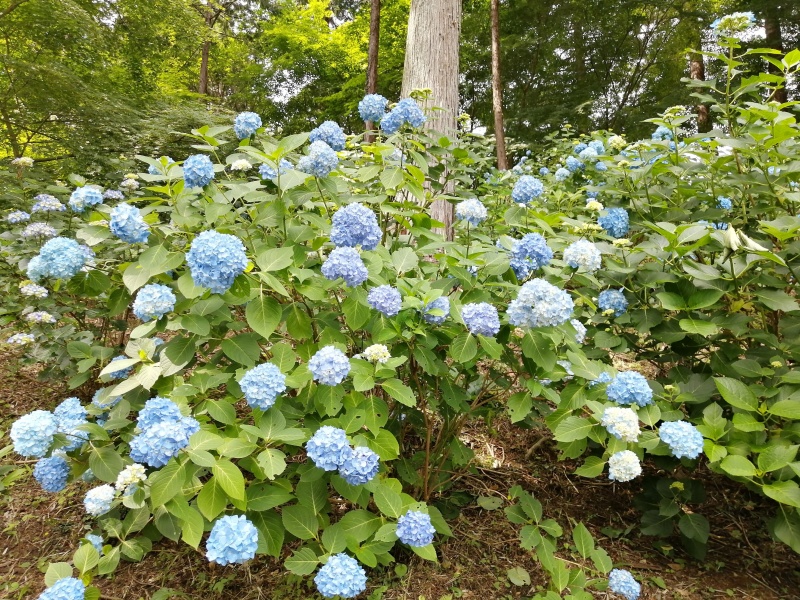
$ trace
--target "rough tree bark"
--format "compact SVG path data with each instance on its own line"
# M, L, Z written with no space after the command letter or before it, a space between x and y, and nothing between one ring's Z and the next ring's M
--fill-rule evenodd
M496 142L497 164L498 169L502 171L508 169L508 165L504 129L504 121L502 101L502 86L500 52L499 9L500 0L491 0L491 35L492 77L492 90L495 134Z
M690 63L690 77L692 80L705 81L705 67L703 54L697 53L691 53L689 57ZM702 133L710 131L712 126L709 109L709 107L702 103L698 103L695 108L697 116L697 123L698 131ZM702 47L702 36L698 28L694 41L695 46L700 50Z
M783 44L779 13L779 8L777 5L777 0L773 2L766 2L764 12L765 33L767 47L783 51ZM775 91L773 98L776 102L784 103L788 101L788 95L785 87ZM780 70L774 65L768 64L768 72L774 74L780 74Z
M402 91L402 96L408 96L413 89L432 89L432 105L445 109L435 113L429 120L426 126L451 136L456 130L456 120L459 107L459 48L462 12L461 0L412 0L409 17ZM453 238L453 205L442 199L433 202L430 213L432 218L445 224L443 232L449 240Z
M205 95L208 93L208 71L211 42L208 38L203 43L201 57L201 61L198 84L198 93ZM213 14L208 10L204 15L206 26L209 30L212 28L215 20Z
M366 94L375 94L377 90L379 49L381 0L371 0L370 25L369 35L368 62L366 90ZM374 126L373 122L366 122L366 130L365 141L369 143L373 138L371 132Z

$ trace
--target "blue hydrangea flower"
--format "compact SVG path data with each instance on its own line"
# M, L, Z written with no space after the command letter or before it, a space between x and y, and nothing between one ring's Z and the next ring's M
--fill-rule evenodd
M230 564L241 564L254 557L258 546L258 531L251 521L241 515L236 516L228 515L222 517L215 522L206 544L206 556L210 562L214 562L223 566Z
M269 363L264 363L247 371L239 383L247 402L250 407L266 410L273 406L278 396L286 390L285 376L276 365Z
M212 162L208 156L200 154L196 154L188 157L183 163L184 180L186 188L203 187L210 183L214 177L214 167Z
M599 294L598 301L598 306L602 313L613 312L613 316L620 316L626 312L628 305L628 303L621 289L619 290L605 290Z
M87 513L91 516L99 516L108 512L111 510L113 501L115 496L115 491L113 486L106 484L94 488L88 491L84 498L84 506Z
M342 207L335 212L332 218L332 225L329 239L338 247L355 247L360 245L365 250L374 250L380 242L383 234L374 212L370 209L357 202Z
M67 577L58 580L50 587L45 590L38 598L38 600L84 600L86 587L84 583L79 579L71 577Z
M686 421L677 421L673 422L666 422L661 425L659 429L659 438L668 445L673 455L677 458L682 458L684 457L692 459L697 458L703 450L703 436L695 426Z
M327 259L322 266L321 271L326 278L333 281L341 277L344 281L346 286L351 287L356 287L368 279L368 271L356 249L348 247L338 247L333 249Z
M548 175L550 172L550 170L546 167L544 166L539 169L539 174L542 176Z
M104 399L105 400L100 400L100 395L103 391L104 387L96 391L93 396L91 403L99 409L104 410L108 410L113 407L121 401L121 396L110 396Z
M450 303L449 298L445 296L441 296L426 304L423 310L423 319L430 324L441 325L446 320L449 315L450 309ZM435 309L444 313L440 315L431 313Z
M401 542L413 547L421 547L426 546L432 543L435 532L429 515L418 511L410 510L398 519L396 533Z
M575 338L576 342L580 344L584 343L587 332L587 328L577 319L571 319L570 322L573 327L576 331Z
M569 170L563 167L561 167L556 170L554 177L555 176L556 181L562 182L569 178L571 174Z
M618 451L610 457L608 461L609 467L609 479L614 481L627 482L632 480L641 475L642 471L640 462L637 455L630 450Z
M380 124L381 130L385 133L390 135L396 133L402 125L407 123L414 127L420 127L426 120L426 118L416 101L410 98L407 98L402 100L388 113L381 119Z
M34 281L38 281L45 277L67 280L73 277L84 267L86 260L84 252L80 244L74 240L62 237L55 237L44 244L40 250L39 255L30 261L28 267L28 277Z
M732 210L732 201L728 198L724 196L717 196L717 208L725 210Z
M178 405L169 399L157 396L151 399L147 400L144 406L139 412L137 423L139 429L145 430L159 423L166 423L177 422L181 420L183 416Z
M334 150L327 144L323 141L319 140L312 143L309 148L309 154L303 157L298 161L297 168L298 170L312 175L321 178L327 177L338 165L339 159Z
M81 404L79 399L75 397L70 397L61 402L54 410L53 412L57 425L57 432L67 435L67 444L63 448L68 451L79 448L88 438L87 433L77 429L80 426L87 424L87 411Z
M600 161L599 161L594 164L594 168L598 171L600 172L604 172L608 170L608 168L606 164Z
M629 229L629 217L627 211L622 208L610 208L606 214L598 218L598 224L604 228L613 238L620 238L626 235Z
M99 189L92 186L86 185L73 191L68 202L69 206L73 212L81 213L89 207L103 203L103 196Z
M514 242L510 252L510 261L511 267L519 280L524 279L534 271L549 264L553 257L553 252L548 245L544 237L537 233L531 233L525 235L522 239Z
M12 425L10 435L16 453L27 458L38 458L45 455L53 442L53 437L57 430L57 422L53 414L47 411L37 410L18 418Z
M589 387L593 387L597 385L611 382L613 378L610 373L605 372L601 372L597 378L589 382Z
M144 220L139 209L128 204L122 203L113 208L111 212L109 226L111 233L127 243L137 243L146 242L149 235L149 226Z
M158 319L162 317L173 310L176 302L176 297L170 288L161 284L150 284L140 289L133 304L133 311L135 316L139 319L146 322L154 319Z
M472 198L461 202L456 206L455 215L457 219L466 221L473 226L477 226L488 217L488 212L483 203L477 199Z
M594 161L598 158L598 154L595 149L591 147L588 147L583 150L578 155L581 160L590 162Z
M157 468L164 466L183 449L188 446L190 437L199 430L199 424L193 417L183 417L178 420L170 420L158 422L145 429L130 441L130 456L132 460Z
M573 151L574 154L577 155L588 147L586 143L580 142L574 146Z
M110 200L119 201L124 200L125 196L124 193L118 190L106 190L103 194L103 198L106 200ZM128 181L132 181L136 183L134 180L125 180Z
M326 471L334 471L340 468L351 455L352 451L344 430L330 426L321 426L306 443L306 451L309 458L314 462L315 466Z
M347 355L333 346L325 346L316 352L308 362L308 367L312 374L314 380L324 385L334 386L342 383L350 371L350 362Z
M349 484L354 486L366 484L373 479L378 472L379 468L379 459L378 455L367 447L355 447L343 463L339 468L339 473L345 480Z
M186 256L186 260L195 285L208 288L214 293L223 294L233 285L235 278L243 272L247 266L247 259L244 246L238 238L232 235L219 233L214 230L208 230L201 233L194 239Z
M281 176L293 168L292 163L285 159L281 159L277 170L271 166L265 163L265 164L260 165L259 170L260 177L263 179L268 179L272 180L277 178L280 174Z
M667 140L673 140L673 132L667 127L663 125L659 125L652 135L651 139L656 141Z
M6 342L7 344L23 346L34 342L36 340L32 334L24 333L16 333L9 337Z
M32 213L43 212L62 212L66 211L66 207L55 197L49 194L40 194L34 197L35 202L31 210Z
M343 598L354 598L366 589L367 576L364 570L355 559L343 553L339 553L331 556L326 563L319 570L314 579L317 589L324 598L333 598L337 596Z
M577 269L582 268L588 272L593 273L602 267L602 260L600 250L591 242L585 239L581 239L574 242L564 250L563 257L564 261L571 267Z
M13 224L17 224L29 220L30 216L27 212L18 210L12 212L8 214L6 218L7 222Z
M309 137L310 142L322 141L336 151L344 150L346 137L341 127L335 121L325 121L319 126L311 131Z
M384 116L388 102L388 100L379 94L368 94L359 102L358 107L359 115L364 122L379 122Z
M30 296L41 299L48 297L49 293L47 289L37 284L29 283L20 286L20 292L26 296Z
M584 168L584 164L577 158L573 156L566 157L565 163L567 170L573 173L583 168Z
M534 328L539 327L560 325L570 319L574 308L574 304L568 292L560 289L542 279L534 279L524 284L520 289L516 298L509 303L507 312L510 324Z
M621 595L628 600L638 600L641 590L641 585L637 582L629 571L620 569L613 569L610 573L609 577L608 588L611 592Z
M523 175L516 182L512 191L512 197L513 201L519 204L528 204L541 195L544 190L544 185L540 180L532 176L527 175Z
M605 407L601 417L601 425L605 427L609 433L618 439L628 442L637 442L640 432L639 419L637 413L631 408L615 406Z
M89 533L83 537L85 538L97 551L102 557L103 554L103 547L104 541L102 537L98 535Z
M622 405L629 405L634 404L643 407L653 403L653 393L646 378L637 372L633 371L626 371L618 374L608 385L606 389L606 394L609 400Z
M53 237L57 234L55 228L45 223L36 222L30 224L21 232L21 236L26 238L41 237Z
M466 326L471 333L492 337L498 334L500 327L500 323L498 313L496 308L490 304L482 302L480 303L472 303L463 305L461 316Z
M132 373L133 369L131 365L112 372L107 374L108 380L125 379ZM128 359L129 357L125 355L118 355L111 359L112 363L117 361L124 360Z
M45 491L53 493L63 490L66 485L70 470L67 462L63 456L53 456L48 458L43 458L36 462L33 474L35 479Z
M598 140L592 140L588 145L588 147L593 149L598 155L605 153L605 147L602 141Z
M377 287L370 289L367 298L367 303L373 308L388 317L396 316L400 310L402 301L400 292L394 287L387 285L382 285Z
M241 140L248 138L255 133L262 125L262 121L259 115L253 112L241 112L235 118L233 128L235 135Z
M150 165L148 168L148 174L153 175L160 175L165 174L166 168L161 165ZM175 163L174 159L168 156L163 156L159 159L161 162L166 161L166 167Z

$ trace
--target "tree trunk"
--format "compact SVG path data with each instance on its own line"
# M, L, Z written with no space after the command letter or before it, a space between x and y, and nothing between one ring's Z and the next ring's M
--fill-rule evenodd
M380 22L381 0L371 0L370 24L369 35L368 60L366 90L366 94L375 94L377 90L380 29ZM374 126L374 122L367 122L365 140L369 144L373 139L371 132Z
M211 39L207 39L203 42L198 87L198 93L204 95L208 94L208 74L209 58L211 43ZM214 21L212 14L208 11L205 15L205 21L208 30L213 27ZM205 34L210 34L207 30Z
M690 53L690 78L694 80L705 81L705 68L703 55L699 53ZM709 110L708 106L702 103L698 103L695 108L697 116L697 122L698 132L704 133L710 131L712 127ZM695 42L701 44L700 36L697 36Z
M504 129L504 122L502 100L502 88L500 46L500 33L499 0L491 0L491 33L492 77L492 90L495 136L496 140L497 168L502 171L507 170L508 166Z
M772 2L766 2L764 14L766 46L783 52L782 34L780 25L779 10L777 5ZM786 103L788 100L788 95L785 86L775 91L772 99L781 103ZM776 65L768 64L768 72L777 75L782 74Z
M456 119L459 107L459 50L462 10L461 0L412 0L409 17L402 91L402 96L407 97L413 89L432 89L432 105L442 108L429 119L426 126L450 136L456 131ZM452 239L454 210L449 201L438 199L431 206L431 217L445 224L443 232L447 239Z

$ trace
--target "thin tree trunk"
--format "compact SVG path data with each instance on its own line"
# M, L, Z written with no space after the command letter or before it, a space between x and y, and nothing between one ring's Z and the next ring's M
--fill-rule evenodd
M13 154L16 159L23 155L23 150L20 145L15 128L8 112L5 107L0 106L0 111L7 134L7 138Z
M368 64L366 90L366 94L374 94L377 92L378 70L380 27L380 22L381 0L371 0L368 58ZM366 123L366 130L365 141L369 143L374 139L371 133L375 124L371 121Z
M207 39L203 42L198 87L198 93L204 95L208 94L208 73L209 59L211 43L211 39ZM211 13L205 13L205 20L207 29L210 29L213 25L213 18Z
M500 171L508 170L508 165L504 129L504 122L502 100L502 80L501 75L499 15L499 0L491 0L491 20L492 92L497 160L497 166Z
M764 15L766 46L783 52L782 34L780 25L779 10L778 6L771 2L766 2ZM788 101L787 88L783 87L775 91L772 99L783 104ZM768 72L777 75L782 74L776 65L768 64Z
M404 97L409 95L413 89L432 89L432 105L444 109L431 116L426 126L450 136L456 132L456 119L459 106L459 50L462 10L461 0L412 0L409 17L402 91ZM432 203L430 213L432 218L445 224L442 232L448 240L453 238L453 223L454 213L453 204L440 199Z
M703 55L698 52L690 53L690 77L692 80L705 81L705 67ZM707 105L700 103L695 106L697 117L697 122L698 132L704 133L710 131L712 127L709 109ZM697 44L698 49L702 49L702 37L698 29L695 39L695 44Z

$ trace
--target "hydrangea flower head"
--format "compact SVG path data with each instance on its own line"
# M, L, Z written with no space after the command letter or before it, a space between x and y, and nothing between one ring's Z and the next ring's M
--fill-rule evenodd
M608 141L609 148L616 151L619 151L623 149L628 145L624 138L618 135L614 135L609 138Z
M400 100L394 108L382 118L380 124L381 130L388 134L396 133L402 125L406 123L415 128L422 126L427 119L422 110L413 98L405 98Z
M525 235L522 239L515 241L510 252L510 261L511 267L518 279L524 279L534 271L549 264L553 257L553 250L548 246L544 237L537 233L530 233Z
M732 201L728 198L724 196L717 196L717 202L716 207L725 210L732 210Z
M238 159L233 162L230 166L231 171L246 171L252 168L252 164L248 160L244 159Z
M326 563L319 570L314 579L318 591L324 598L333 598L337 596L343 598L354 598L366 589L367 576L364 570L355 559L343 553L331 555Z
M66 577L58 580L51 586L44 591L38 598L38 600L84 600L86 587L84 583L79 579L72 577Z
M477 226L488 217L488 211L481 201L475 198L471 198L461 202L456 206L455 213L456 218L466 221L473 226Z
M148 174L156 176L164 174L167 169L160 164L158 165L150 165L148 168ZM168 156L162 156L159 160L161 163L166 162L166 167L175 163L174 159Z
M125 199L124 193L118 190L106 190L103 194L103 198L107 200L121 201Z
M35 281L32 270L37 272L46 277L67 280L75 276L85 264L86 260L84 252L79 243L72 239L61 237L55 237L44 244L40 250L38 257L39 261L36 266L31 267L36 257L29 262L28 276Z
M158 468L167 464L171 458L177 456L180 451L188 446L190 437L199 430L199 424L193 417L184 417L175 421L161 421L145 429L130 441L130 456L134 461Z
M620 316L626 312L628 305L628 303L621 289L619 290L604 290L598 297L598 308L604 313L612 314L615 316Z
M587 328L580 321L576 319L571 319L570 322L573 327L576 331L575 338L576 342L580 344L584 343L587 332Z
M615 438L629 442L636 442L640 433L639 419L635 411L630 408L624 407L610 406L612 407L606 407L601 417L601 423Z
M445 296L438 297L424 306L422 315L424 320L430 324L441 325L446 320L449 315L450 309L450 303L449 298ZM432 314L432 310L442 311L443 314Z
M606 394L609 400L622 405L630 405L635 404L641 407L647 406L653 402L653 394L646 378L639 373L634 371L626 371L618 374L609 384L606 389Z
M89 207L103 203L103 196L99 189L92 186L86 185L73 191L68 202L70 209L74 212L80 213L84 211Z
M67 444L63 448L68 451L79 448L88 438L87 433L82 431L77 428L87 423L87 411L81 404L79 399L75 397L70 397L61 402L54 410L53 412L57 425L57 432L67 435Z
M566 169L572 173L573 173L581 169L585 168L585 165L577 158L573 156L568 156L565 161Z
M115 489L120 492L125 492L131 485L137 485L145 480L147 478L145 468L142 464L134 463L133 464L127 465L118 475L114 485Z
M262 125L262 121L259 115L253 112L240 112L235 118L233 127L235 135L241 140L248 138L255 133Z
M593 149L597 155L605 153L605 147L602 141L598 140L593 140L588 143L588 147Z
M141 320L146 322L155 319L159 319L174 309L176 297L170 288L161 284L150 284L140 289L133 304L133 311L135 316Z
M673 134L672 130L667 127L663 125L659 125L656 129L652 134L651 139L655 141L669 140L669 141L673 140Z
M319 126L311 131L309 137L310 142L322 141L336 151L344 150L346 137L341 127L336 122L328 120L324 122Z
M48 290L42 286L31 283L20 285L20 291L23 295L27 296L31 296L40 299L47 298L49 294Z
M571 174L569 170L563 167L561 167L556 170L554 177L555 176L556 181L562 182L569 178Z
M396 533L401 542L413 547L421 547L426 546L432 543L435 532L429 515L418 511L410 510L398 519Z
M100 400L100 395L103 391L103 388L96 390L93 396L91 403L96 407L102 410L107 410L117 405L121 400L121 396L109 396L102 400Z
M308 362L308 367L312 374L314 380L319 382L320 384L332 386L342 383L350 371L350 361L346 355L335 347L330 345L322 348L316 352Z
M364 349L365 350L360 354L356 357L375 363L384 364L392 357L386 345L380 344L374 344Z
M659 429L659 438L669 446L672 453L676 458L688 458L693 459L698 457L703 450L703 436L695 426L686 421L676 421L672 422L666 422L661 425Z
M374 212L360 203L352 203L338 209L332 218L332 225L329 239L338 247L353 247L360 246L365 250L374 250L380 242L383 234Z
M621 482L627 482L632 480L641 475L642 471L640 462L636 454L630 450L618 451L610 457L608 461L609 467L609 479Z
M27 333L16 333L9 337L6 341L7 344L23 346L34 342L35 340L34 335Z
M306 443L306 451L309 458L314 462L315 466L326 471L334 471L340 468L351 455L352 451L344 430L330 426L321 426Z
M593 387L600 384L609 383L614 379L610 374L606 372L601 372L597 378L588 383L589 387Z
M521 287L516 298L509 303L507 314L511 324L530 328L560 325L570 319L575 305L568 292L557 287L542 279L532 279Z
M594 161L598 158L598 154L596 150L591 147L587 147L579 153L578 157L582 160L590 162Z
M466 304L462 308L461 316L468 330L473 334L491 337L495 336L499 332L500 324L498 313L496 308L490 304L483 302Z
M259 174L262 179L267 179L274 180L280 175L284 174L293 168L292 163L285 159L281 159L277 170L266 163L259 166Z
M641 592L641 585L637 582L629 571L620 569L612 569L609 575L608 589L614 593L622 596L628 600L638 600Z
M30 215L24 211L17 210L13 211L7 215L6 219L7 223L16 224L26 221L30 219Z
M136 180L131 177L126 177L118 186L131 194L133 192L139 188L139 184Z
M591 242L585 239L581 239L574 242L564 250L563 257L565 262L571 267L577 269L582 268L591 274L601 268L602 264L601 254L598 248Z
M229 515L219 518L214 524L206 545L206 556L208 560L224 566L230 564L241 564L254 557L258 546L258 531L251 521L241 515L236 516Z
M384 97L378 94L368 94L359 102L358 107L359 115L364 122L380 122L384 115L389 101Z
M519 204L528 204L540 196L544 191L544 185L538 178L527 175L523 175L516 182L512 191L512 200Z
M717 19L710 26L711 30L718 36L737 37L752 27L756 22L756 16L751 12L736 12Z
M377 287L370 289L367 298L367 303L373 308L388 317L392 317L398 314L400 310L402 301L400 292L394 287L387 285L382 285Z
M379 468L379 459L378 455L367 447L355 447L350 453L339 468L339 473L349 485L362 485L367 483L373 479L378 472Z
M629 229L629 217L627 211L622 208L611 208L603 215L598 218L598 224L611 236L615 238L620 238L626 235Z
M145 430L157 424L167 422L176 422L181 420L183 416L178 405L169 399L157 396L147 401L144 406L139 412L137 423L139 429Z
M47 411L37 410L18 418L12 425L10 435L16 453L27 458L37 458L45 455L53 442L53 437L57 430L58 424L53 414Z
M608 168L606 164L600 161L599 161L594 164L594 167L597 171L604 172L608 170Z
M25 315L26 321L33 323L41 323L53 324L57 322L57 319L53 315L48 312L44 311L34 311Z
M104 540L101 536L94 534L88 534L83 537L97 550L97 552L102 556L103 554L103 544Z
M139 209L134 206L122 203L112 209L111 213L109 226L111 233L127 243L137 243L146 242L149 235L149 227L143 218Z
M539 173L541 176L545 176L549 174L550 172L550 170L546 167L544 166L539 169Z
M324 141L318 140L311 143L308 155L302 157L298 162L297 169L305 173L321 178L327 177L338 165L339 159L334 150L327 144Z
M577 144L576 144L573 149L573 154L578 155L584 150L588 147L586 143L581 142Z
M326 278L333 281L341 277L344 281L346 286L351 287L356 287L368 279L368 271L356 249L349 247L338 247L333 249L322 266L321 271Z
M185 186L188 188L203 187L210 183L214 177L214 167L212 162L208 156L201 154L196 154L188 157L183 163L183 170Z
M278 396L286 390L285 376L276 365L269 363L264 363L247 371L239 383L247 402L250 407L266 410L273 406Z
M84 498L84 506L87 513L91 516L100 516L110 511L115 495L115 489L110 485L106 484L94 488L88 491Z
M43 458L36 462L33 474L35 479L45 491L53 493L63 490L66 485L70 470L67 462L63 456L54 456L47 458Z
M209 288L213 293L223 294L233 285L235 278L243 272L247 266L247 259L243 242L233 235L219 233L214 230L208 230L201 233L194 239L186 256L192 279L197 286Z
M45 223L37 222L29 224L21 233L21 236L26 238L43 237L49 238L56 236L56 231L54 227Z

